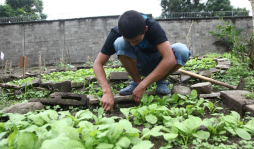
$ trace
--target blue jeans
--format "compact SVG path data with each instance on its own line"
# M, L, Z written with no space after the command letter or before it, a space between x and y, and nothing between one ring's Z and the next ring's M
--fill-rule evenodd
M138 71L141 76L147 76L155 69L162 59L162 57L158 51L154 52L149 52L147 53L140 49L139 47L135 46L131 46L128 42L123 39L123 37L120 37L116 39L114 43L114 46L116 53L117 56L121 55L125 55L126 56L137 60L137 65ZM173 51L177 62L177 64L184 66L186 62L191 54L189 50L185 44L180 43L176 43L171 45Z

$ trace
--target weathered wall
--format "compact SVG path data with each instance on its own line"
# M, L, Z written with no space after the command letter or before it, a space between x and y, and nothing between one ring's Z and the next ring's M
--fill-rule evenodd
M38 53L40 50L42 57L46 59L46 64L60 63L59 62L63 49L67 55L68 49L70 50L70 55L72 63L83 63L87 60L87 56L95 58L100 50L111 28L117 25L117 20L118 16L112 16L108 17L100 17L64 20L37 22L22 23L5 25L0 25L0 51L5 52L5 60L12 60L14 65L18 65L18 59L19 55L27 55L29 65L38 65ZM205 19L186 19L164 20L157 20L165 31L171 44L178 42L181 42L187 44L186 37L193 20L193 24L189 36L189 44L192 55L203 54L210 52L217 52L222 53L225 51L225 47L214 43L219 40L215 37L214 37L209 34L209 30L215 30L217 24L222 22L218 19L214 18L209 18ZM223 20L229 20L237 26L246 28L241 34L250 34L252 27L252 17L246 17L244 18L228 18Z

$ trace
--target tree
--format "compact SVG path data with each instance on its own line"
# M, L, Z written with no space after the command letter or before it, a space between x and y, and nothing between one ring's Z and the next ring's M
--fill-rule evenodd
M206 4L205 11L233 11L233 6L231 6L230 0L207 0Z
M203 10L204 8L204 4L199 2L201 1L199 0L161 0L161 5L163 9L162 10L162 15L160 15L164 18L167 18L170 13L175 12L199 12Z
M32 16L38 19L35 20L42 19L46 19L47 15L43 13L42 14L43 8L43 4L42 0L6 0L5 3L5 5L0 5L0 17L15 17L28 16Z

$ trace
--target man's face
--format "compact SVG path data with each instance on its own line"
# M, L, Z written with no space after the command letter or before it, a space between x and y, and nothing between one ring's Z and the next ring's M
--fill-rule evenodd
M135 46L142 41L145 35L145 33L143 34L141 34L132 39L128 39L124 37L123 37L125 41L129 42L131 46ZM148 26L146 26L145 32L148 30Z
M140 42L143 40L145 34L140 34L142 35L139 35L132 39L128 39L124 37L123 37L125 41L129 42L131 46L135 46Z

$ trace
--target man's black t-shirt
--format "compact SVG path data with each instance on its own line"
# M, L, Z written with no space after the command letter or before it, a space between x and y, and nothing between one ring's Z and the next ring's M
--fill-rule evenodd
M153 52L158 51L156 47L158 44L168 40L164 31L159 24L159 23L154 20L147 17L148 16L143 15L143 16L145 19L146 24L148 27L148 29L145 33L144 39L137 45L138 47L146 52ZM113 44L114 42L117 38L122 36L119 32L118 27L113 27L115 28L112 28L101 50L101 54L102 53L109 56L116 53Z

